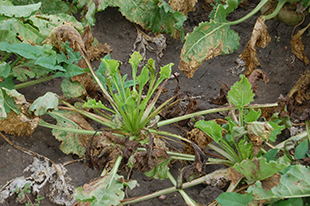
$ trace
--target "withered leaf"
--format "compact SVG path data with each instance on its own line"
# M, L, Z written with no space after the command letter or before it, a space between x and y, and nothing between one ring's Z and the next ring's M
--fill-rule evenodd
M185 15L188 16L188 12L193 11L195 11L195 6L197 2L197 0L169 0L169 2L168 2L173 9L173 10L181 12Z
M84 87L88 95L92 98L99 100L100 97L97 95L102 92L101 91L99 86L92 77L89 73L84 73L79 75L73 76L71 78L72 81L77 81L81 83Z
M266 26L263 21L262 17L258 17L258 18L253 29L251 38L247 45L246 49L243 52L239 57L244 60L246 61L247 70L245 73L246 76L249 76L254 70L257 66L261 66L261 65L258 58L257 57L257 53L256 48L259 46L263 48L265 48L271 40L271 38L269 34Z
M147 50L156 54L158 62L159 60L160 62L160 58L162 58L163 54L163 52L166 48L167 44L166 43L166 39L164 35L162 34L155 35L154 37L150 36L146 34L142 31L136 26L137 33L137 37L133 45L133 50L136 50L140 52L142 57L143 57L143 61L146 61L146 50ZM156 47L154 48L147 42L150 42L156 45ZM138 46L135 45L139 42Z
M293 36L291 42L290 42L292 53L296 55L297 59L298 58L306 64L306 65L309 64L309 60L304 52L304 46L302 42L301 41L301 37L303 33L307 30L310 25L310 22L305 28L298 31L296 35Z
M310 92L309 88L310 84L310 71L308 70L306 70L304 74L300 76L300 77L291 90L288 95L289 97L293 97L295 101L299 104L301 104L306 101L310 99Z
M229 179L232 183L232 184L236 185L242 177L243 179L244 177L244 175L236 171L234 168L230 167L229 169L228 167Z
M273 187L277 187L280 181L281 175L278 173L277 173L273 175L272 176L265 179L261 181L262 183L262 188L266 190L266 191L270 191Z
M19 115L12 111L11 112L7 114L7 118L2 120L0 120L0 131L2 131L8 134L19 136L25 135L30 136L31 136L37 126L38 123L40 119L41 118L37 117L31 118L26 116L22 113Z
M255 157L259 152L261 149L263 141L268 139L270 135L270 131L274 129L272 127L269 123L265 122L249 122L247 126L247 130L248 134L247 135L253 145L253 153Z
M253 91L253 93L256 93L258 88L257 80L258 82L261 78L266 85L269 81L269 78L267 76L265 72L259 69L255 69L250 75L248 78L248 80L252 86L251 88Z
M202 150L205 150L206 146L211 142L214 140L211 138L205 133L199 129L198 128L194 128L194 129L187 133L187 139L191 140L193 142L198 145L198 146L202 148ZM193 152L189 153L191 154L195 152L194 151L193 147L191 147L193 151Z

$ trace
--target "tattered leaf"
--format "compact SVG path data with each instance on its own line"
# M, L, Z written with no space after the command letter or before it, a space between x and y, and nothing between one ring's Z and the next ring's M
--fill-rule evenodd
M0 28L6 28L6 29L14 32L17 38L18 37L19 38L21 42L23 42L31 44L41 44L43 40L43 35L37 30L29 24L24 24L21 20L13 18L8 18L10 19L7 19L0 21Z
M226 5L219 4L214 18L207 22L200 23L198 27L196 27L192 33L188 33L185 38L185 43L182 49L181 54L181 59L179 69L189 78L193 77L194 73L203 62L203 61L219 55L228 54L233 53L239 46L239 38L238 33L230 29L230 23L226 20L226 16L234 10L238 5L238 0L227 0Z
M136 186L137 182L134 180L128 181L130 182L125 183L122 181L118 181L124 178L123 177L116 174L114 176L108 175L91 180L89 184L84 184L84 186L82 187L77 188L75 191L74 197L79 201L86 202L92 202L91 206L113 205L119 205L125 196L125 194L123 190L124 185L131 185L132 188ZM112 180L110 179L113 178Z
M79 82L75 81L73 82L70 78L66 78L62 80L61 86L62 90L65 96L65 97L70 98L76 98L84 95L87 94L87 93L84 86Z
M264 190L260 181L256 182L254 186L250 186L247 190L247 192L253 192L254 200L259 201L266 203L272 203L285 198L310 197L310 170L308 167L300 165L294 165L281 177L279 185L273 188L269 191Z
M56 94L51 92L47 92L45 95L38 98L33 102L29 109L31 111L37 116L40 116L44 114L49 110L53 109L54 110L58 110L58 105L59 101L57 96Z
M223 206L227 205L232 206L246 206L251 202L253 198L253 194L252 193L246 194L242 194L231 192L226 192L221 194L216 198L216 201Z
M290 42L292 53L298 58L306 64L306 65L309 64L309 60L304 52L304 46L302 42L301 41L301 37L303 33L307 30L310 25L309 23L306 27L298 31L292 38L291 42Z
M244 75L240 75L240 81L234 83L234 85L233 85L228 93L228 95L229 101L239 109L241 109L245 106L249 104L250 104L250 102L254 101L253 96L254 98L254 95L251 89L251 86L247 79Z
M269 177L283 169L288 166L288 163L280 162L281 161L282 161L279 157L279 161L269 161L268 164L266 159L262 157L258 157L260 158L246 159L244 160L240 163L236 163L233 167L236 171L244 175L247 179L251 181L262 180Z
M246 48L240 56L240 58L246 61L247 70L245 74L248 76L256 69L256 67L261 65L257 57L257 53L256 48L259 46L263 48L265 48L271 40L271 38L269 34L266 26L262 17L258 17L254 27L250 41L248 43Z
M77 133L73 133L69 131L65 131L54 129L53 128L52 132L55 137L59 140L62 141L62 145L61 143L60 148L65 154L67 154L71 153L76 154L80 157L84 156L86 149L91 138L91 136L89 135L85 135ZM50 115L57 120L57 125L58 125L65 128L82 129L89 130L93 130L93 129L89 124L82 116L77 113L70 111L61 110L57 111L49 112Z
M282 130L285 129L285 125L280 125L274 122L269 122L269 123L272 127L273 128L270 132L269 138L268 141L271 142L275 142L277 138L277 135L281 134Z
M41 34L45 36L46 37L49 35L53 28L62 25L67 22L70 22L71 25L79 31L81 32L83 31L83 27L81 23L76 20L72 15L69 15L64 13L60 13L56 15L47 15L41 14L33 15L29 18L32 22L32 24L38 28Z
M222 130L223 130L221 126L219 125L214 121L205 121L201 120L195 123L195 127L198 128L204 132L211 137L214 141L218 143L222 138Z

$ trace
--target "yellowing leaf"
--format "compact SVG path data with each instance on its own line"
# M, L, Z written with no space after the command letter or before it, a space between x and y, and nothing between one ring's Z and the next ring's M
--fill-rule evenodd
M307 30L310 25L309 23L305 28L298 31L296 35L293 36L291 42L290 42L292 53L296 55L296 57L300 59L300 60L305 62L306 65L309 64L309 60L304 52L304 46L302 42L301 41L301 37L303 33Z
M230 29L230 23L226 20L226 16L234 10L238 6L238 2L235 0L228 0L226 5L219 5L215 15L215 18L207 22L200 23L198 27L196 27L192 33L187 34L184 40L186 40L181 52L181 59L179 69L189 78L193 77L194 73L203 62L203 61L222 54L229 54L235 51L239 46L239 37L236 31Z
M257 53L256 48L259 46L263 48L265 48L271 40L271 38L269 34L266 26L264 23L263 19L259 16L255 24L250 41L248 43L246 48L240 56L240 58L246 61L247 70L245 73L246 76L249 76L256 68L256 67L261 65L258 58L256 57Z

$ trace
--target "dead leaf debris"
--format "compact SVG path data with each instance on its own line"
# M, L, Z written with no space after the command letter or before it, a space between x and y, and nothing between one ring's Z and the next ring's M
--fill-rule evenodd
M133 51L135 51L135 50L139 51L143 58L143 62L146 62L146 50L147 50L156 54L157 58L157 61L160 62L160 60L163 56L163 52L166 48L167 47L166 40L165 36L162 34L155 35L154 37L150 36L149 36L142 31L136 26L137 32L137 37L133 45ZM148 42L151 42L155 44L156 46L154 49ZM138 45L138 46L135 45L139 44Z
M49 185L49 189L50 193L47 195L50 201L54 203L62 205L70 206L76 201L73 197L74 187L68 183L72 180L67 176L65 175L67 171L65 167L61 164L56 164L52 163L48 158L42 158L34 157L33 163L26 168L25 168L24 172L31 172L32 174L28 177L20 176L22 177L17 177L7 182L0 190L0 203L4 203L6 199L13 195L16 188L24 188L27 183L30 183L30 187L33 195L39 194L41 190L45 185ZM15 199L16 203L23 204L27 202L26 196L25 195Z

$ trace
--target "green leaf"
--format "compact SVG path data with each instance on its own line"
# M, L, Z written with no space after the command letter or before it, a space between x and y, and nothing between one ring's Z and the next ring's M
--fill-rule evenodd
M205 121L201 120L195 123L195 127L201 130L211 137L215 142L219 143L222 139L222 127L219 125L214 121Z
M131 64L132 68L132 75L134 79L137 75L137 69L139 64L143 59L140 53L136 51L130 56L129 63Z
M4 95L2 89L0 91L0 119L3 119L7 117L7 113L5 108L5 104Z
M268 164L266 159L262 157L258 157L260 158L246 159L244 160L240 163L236 163L233 167L236 171L242 174L250 181L262 180L272 176L274 174L280 171L289 165L287 164L289 163L280 162L283 160L279 158L278 162L274 161L269 161Z
M64 65L63 67L65 70L65 72L60 72L60 71L55 74L54 77L70 77L82 74L85 72L83 69L78 66L74 64L70 64L68 65Z
M10 64L5 62L0 62L0 77L7 78L9 76L11 69Z
M0 42L6 42L11 44L16 43L20 43L20 42L16 37L16 33L10 30L4 29L0 29Z
M73 82L70 78L66 78L62 80L61 86L62 90L66 98L76 98L87 94L86 90L82 83L78 82L79 81L75 81Z
M246 105L250 104L250 102L254 101L254 93L252 92L251 85L247 79L244 75L240 75L240 81L234 83L234 85L233 85L228 93L228 95L229 101L239 109L243 109Z
M171 159L170 157L169 159L167 159L159 163L154 167L153 168L153 169L149 171L144 173L146 176L156 178L154 179L159 179L163 180L168 178L168 175L169 169L168 165Z
M0 92L0 119L3 119L7 117L7 113L11 112L12 109L17 115L18 113L18 116L21 112L20 105L26 103L25 97L14 89L10 89L3 87L1 87Z
M9 44L5 42L0 42L0 50L5 52L18 54L28 59L36 59L42 54L42 50L38 47L33 46L29 44L24 43L14 44Z
M59 101L56 94L51 92L47 92L45 95L38 98L33 102L29 109L31 111L37 116L40 116L44 114L49 110L51 109L56 110L58 110L58 105Z
M256 182L255 185L251 186L247 189L247 192L253 192L254 200L261 201L265 203L272 203L285 198L291 198L310 197L310 169L305 166L299 165L292 165L290 169L283 175L281 177L278 186L274 187L269 191L264 190L260 181Z
M198 68L203 62L203 61L219 55L228 54L232 53L239 48L239 42L240 38L238 35L238 33L230 29L230 22L226 21L226 16L234 10L238 5L238 0L227 0L226 5L219 4L214 18L207 22L200 23L198 27L195 27L193 32L187 34L185 38L185 42L181 51L181 60L179 68L184 73L190 78Z
M88 142L84 142L88 139L85 136L85 135L77 133L73 133L69 131L65 131L61 130L53 129L52 132L56 139L60 140L62 142L59 148L66 154L70 154L71 153L76 154L80 157L84 156ZM70 111L61 110L57 111L54 111L47 113L57 120L57 125L63 127L63 128L82 129L93 130L91 127L81 115L77 113Z
M95 99L91 99L89 100L85 103L83 105L84 108L98 108L107 110L114 113L116 112L107 107L103 104L101 104L103 103L99 100L97 103Z
M307 139L303 141L296 147L295 152L295 156L294 154L295 159L302 159L308 156L305 154L307 154L309 150L309 141Z
M270 131L270 133L268 141L271 142L275 142L277 138L277 135L281 134L282 130L285 129L285 125L280 125L274 122L270 122L268 123L272 126L273 130Z
M225 206L246 206L251 202L253 198L253 194L252 193L246 194L242 194L231 192L225 192L221 194L216 198L216 200L220 205Z
M110 0L99 0L96 2L95 2L92 0L78 0L77 3L77 7L80 9L85 6L87 11L84 18L82 20L83 24L86 25L94 26L95 24L95 16L94 18L95 12L104 11L109 5Z
M172 66L175 64L171 63L164 66L165 67L160 67L160 79L162 79L162 80L170 78L171 73L172 69Z
M247 123L255 121L257 121L261 115L261 112L260 108L258 111L255 111L252 107L248 113L244 115L244 121Z
M274 203L273 206L301 206L305 205L303 203L303 199L301 198L291 198L287 200L282 200Z
M142 92L143 88L149 80L149 70L145 67L143 67L143 68L140 75L137 78L139 85L140 94Z
M249 159L253 157L253 152L252 148L253 144L247 142L247 138L246 137L242 139L241 139L238 144L238 151L241 155L242 159Z
M123 189L124 186L129 186L133 189L137 184L138 186L137 181L133 180L125 182L123 177L116 174L115 173L115 177L111 177L111 175L107 175L102 177L97 178L93 180L88 184L85 184L82 189L82 187L78 187L75 191L74 198L78 200L79 201L85 202L87 201L93 203L90 205L94 206L111 205L119 205L125 196ZM113 178L112 181L111 182L111 178Z
M34 13L34 12L38 11L41 6L41 2L40 2L36 4L32 4L24 6L6 6L2 5L0 8L0 15L3 15L9 17L17 17L15 18L27 17Z
M275 158L278 151L278 149L272 149L270 150L266 153L263 155L263 159L264 157L267 161L268 164L270 161L273 161L277 158Z

